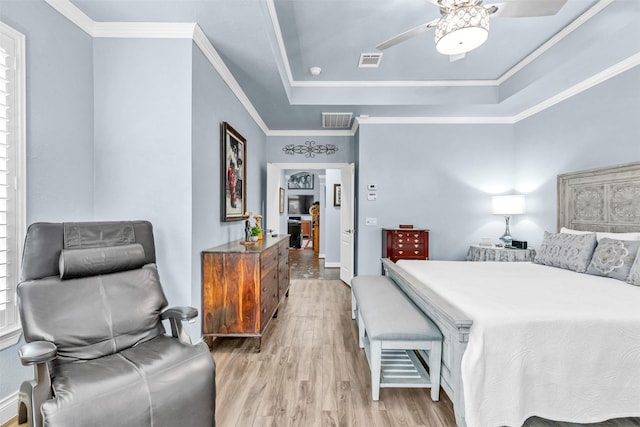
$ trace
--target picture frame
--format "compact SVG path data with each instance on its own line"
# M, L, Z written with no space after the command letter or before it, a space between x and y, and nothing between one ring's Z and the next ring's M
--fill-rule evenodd
M279 190L279 213L282 214L284 213L285 205L285 192L284 188L280 187Z
M334 184L333 199L333 206L337 207L341 206L341 184Z
M244 220L243 216L246 210L246 139L227 122L222 122L221 127L221 209L221 217L224 222L237 221Z
M314 189L314 175L310 172L306 171L302 171L291 174L288 178L287 183L287 189Z

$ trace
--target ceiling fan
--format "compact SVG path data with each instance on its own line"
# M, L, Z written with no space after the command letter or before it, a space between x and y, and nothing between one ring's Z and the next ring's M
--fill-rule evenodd
M451 62L463 58L467 52L477 48L487 40L489 31L489 17L533 17L554 15L563 7L567 0L520 0L484 5L482 0L428 0L440 8L441 17L435 20L420 25L402 33L376 46L380 50L386 49L425 32L435 27L435 42L437 51L445 55L450 55Z

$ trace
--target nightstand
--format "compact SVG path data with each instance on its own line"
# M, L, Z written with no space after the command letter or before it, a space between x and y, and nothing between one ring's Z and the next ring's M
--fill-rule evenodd
M516 249L496 247L491 247L475 245L470 245L467 255L467 261L487 261L510 262L529 262L534 260L536 252L531 248L525 249Z

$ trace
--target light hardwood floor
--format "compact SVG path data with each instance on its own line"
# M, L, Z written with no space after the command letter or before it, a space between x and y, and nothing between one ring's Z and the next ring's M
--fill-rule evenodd
M227 338L214 341L212 352L217 364L217 409L216 418L218 427L277 426L360 426L367 427L390 426L410 426L451 427L455 425L452 405L445 393L441 392L441 402L431 402L427 389L381 389L380 401L372 402L370 395L370 375L364 352L357 346L357 327L350 317L350 289L339 280L292 280L290 296L280 308L278 317L272 320L262 341L262 351L255 354L253 339ZM525 427L586 427L578 424L559 423L538 419L529 419ZM640 426L640 418L612 421L588 426ZM13 421L2 427L18 427L17 422Z

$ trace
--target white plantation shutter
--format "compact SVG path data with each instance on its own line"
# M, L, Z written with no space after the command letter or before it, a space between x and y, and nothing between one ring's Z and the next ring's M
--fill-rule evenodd
M17 341L20 332L16 300L16 287L19 278L22 240L24 235L24 184L20 182L24 180L25 113L24 102L24 37L10 27L0 22L0 349Z

